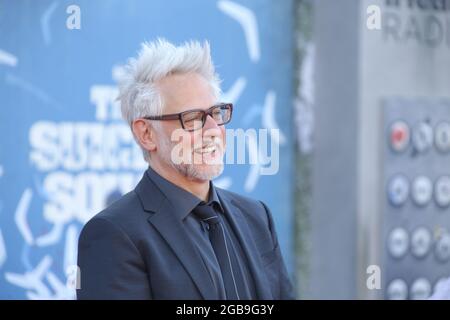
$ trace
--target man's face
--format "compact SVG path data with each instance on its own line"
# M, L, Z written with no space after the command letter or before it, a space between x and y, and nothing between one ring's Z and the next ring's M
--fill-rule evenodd
M156 125L157 137L156 141L157 147L151 156L151 161L159 161L163 168L175 169L184 176L191 180L210 180L220 175L223 170L223 159L225 147L225 127L219 125L208 115L203 128L190 132L183 130L179 120L161 121ZM209 85L203 77L197 74L170 75L158 83L164 102L163 114L172 114L194 109L207 109L217 103Z

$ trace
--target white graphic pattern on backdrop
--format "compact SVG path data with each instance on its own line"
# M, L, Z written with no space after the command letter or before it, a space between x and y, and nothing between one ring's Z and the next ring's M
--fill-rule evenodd
M75 295L74 287L70 281L76 261L77 238L82 225L107 202L107 192L91 196L94 205L89 206L81 195L70 199L57 200L63 208L52 202L62 196L58 190L76 185L71 192L78 194L85 189L106 189L112 192L111 184L122 193L132 188L140 177L140 174L130 174L129 169L117 175L96 174L92 167L103 165L93 160L84 164L75 174L71 167L77 165L66 160L67 171L55 171L57 166L47 162L35 150L30 153L30 161L40 173L44 173L43 181L35 183L34 190L31 186L22 191L13 219L25 244L25 252L22 257L26 272L20 273L3 270L5 278L8 282L25 290L26 296L30 299L73 299ZM134 143L130 133L126 139L122 133L129 130L127 125L114 123L120 116L120 110L115 100L117 90L116 86L100 85L91 85L91 101L96 107L96 122L70 123L35 123L30 130L30 143L36 147L40 142L35 133L41 131L54 132L63 142L70 138L62 134L71 128L73 134L93 130L97 133L107 130L122 136L123 141ZM254 63L259 63L261 55L257 20L253 11L235 2L223 0L217 2L217 8L226 15L237 21L241 27L245 37L249 59ZM266 93L264 101L249 108L241 121L244 125L259 117L263 128L270 129L279 129L275 118L276 94L272 89ZM52 269L55 262L50 254L45 254L33 267L25 253L38 248L52 248L63 241L63 267L67 279L61 280ZM246 145L251 158L258 159L258 163L250 165L244 186L245 191L250 192L254 190L260 178L262 167L266 160L259 149L256 141L250 137ZM8 73L5 80L8 84L19 87L56 110L61 110L62 106L38 86L12 73ZM41 215L52 226L46 233L33 234L28 217L39 213L32 207L33 199L41 197L46 200ZM236 103L247 87L247 78L242 75L236 79L231 87L222 94L224 100ZM49 22L58 5L54 1L45 11L41 18L41 29L45 44L50 45L52 38ZM18 65L18 58L9 52L0 50L0 63L13 67ZM216 186L229 189L233 184L233 179L228 176L223 176L215 181ZM0 269L7 258L6 245L0 229ZM138 172L146 167L142 161L130 164L127 168ZM115 64L112 68L113 79L120 78L121 67ZM285 144L286 138L280 130L279 137L275 137L275 141L280 144ZM65 125L64 130L58 128ZM63 168L65 163L59 163ZM76 211L82 207L81 212Z

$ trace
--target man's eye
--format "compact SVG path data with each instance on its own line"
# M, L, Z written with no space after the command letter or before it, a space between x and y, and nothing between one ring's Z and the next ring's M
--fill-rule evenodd
M200 121L201 121L201 115L197 114L192 114L194 115L185 115L184 118L183 118L185 122Z

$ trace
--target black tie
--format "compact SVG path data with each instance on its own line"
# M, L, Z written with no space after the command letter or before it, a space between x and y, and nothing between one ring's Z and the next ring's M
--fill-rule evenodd
M213 207L202 202L193 211L195 215L208 224L209 228L209 238L219 264L222 274L226 295L228 300L240 300L235 277L231 260L230 252L226 241L223 224L221 222Z

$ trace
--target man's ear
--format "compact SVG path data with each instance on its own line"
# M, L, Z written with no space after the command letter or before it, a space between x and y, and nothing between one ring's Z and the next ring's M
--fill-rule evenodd
M151 152L156 150L157 146L155 142L156 140L156 136L155 131L153 127L148 120L142 119L138 119L133 121L132 126L132 130L137 140L141 146L148 151Z

